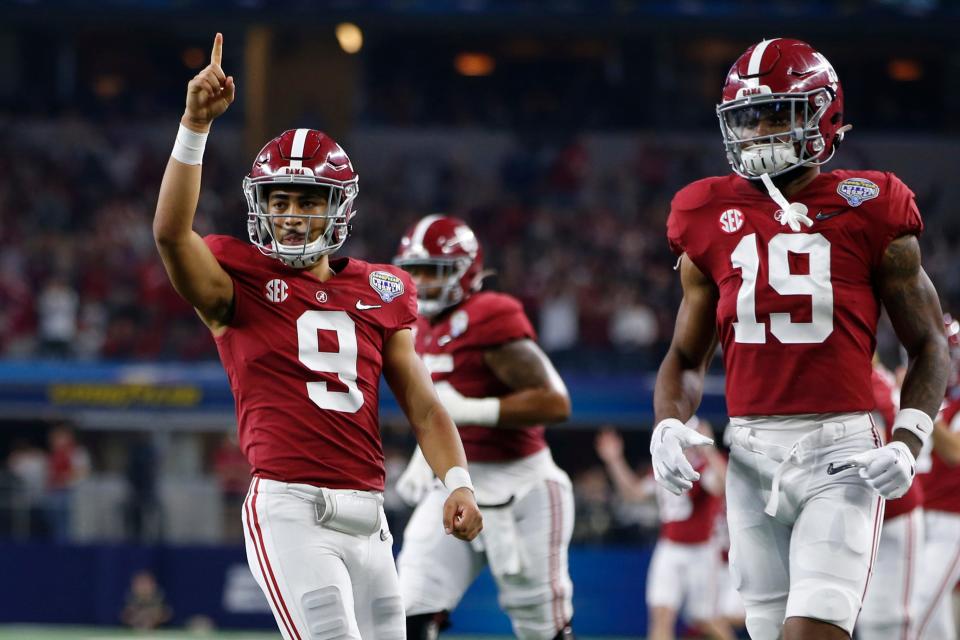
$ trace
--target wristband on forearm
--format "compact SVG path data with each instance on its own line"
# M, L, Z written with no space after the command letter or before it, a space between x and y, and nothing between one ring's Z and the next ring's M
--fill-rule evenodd
M458 466L454 466L449 469L446 474L444 480L444 484L448 491L452 492L460 488L467 488L474 492L474 488L469 473L464 467Z
M934 428L933 421L928 414L920 410L912 408L903 408L896 414L891 431L894 433L900 429L904 429L912 433L924 443L930 438Z
M188 128L181 123L179 128L171 155L175 159L183 164L194 165L201 165L208 133L199 133Z
M501 400L495 397L481 398L470 398L462 397L451 403L445 403L447 409L455 423L464 425L495 426L499 422Z

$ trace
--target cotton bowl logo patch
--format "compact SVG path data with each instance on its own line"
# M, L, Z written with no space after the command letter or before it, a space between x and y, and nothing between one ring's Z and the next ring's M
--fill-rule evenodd
M375 271L370 274L369 279L370 285L385 303L389 303L404 293L404 284L400 278L388 272L382 271Z
M722 231L729 234L735 233L742 228L744 221L743 213L737 209L728 209L721 213L719 220L719 224Z
M851 207L857 207L865 201L878 197L880 190L878 186L873 182L867 179L861 178L851 178L843 181L837 186L837 193L847 200Z

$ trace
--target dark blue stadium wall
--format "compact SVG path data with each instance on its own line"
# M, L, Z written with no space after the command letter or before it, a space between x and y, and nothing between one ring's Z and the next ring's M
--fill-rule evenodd
M151 570L157 577L175 614L173 624L179 625L196 615L208 616L221 628L270 628L274 621L264 610L266 604L252 582L242 548L204 547L147 547L127 545L65 546L61 545L3 543L0 552L0 623L63 623L93 625L117 625L131 576L139 570ZM650 548L579 547L571 549L570 568L575 587L576 629L582 634L642 634L647 626L644 599L645 578L650 556ZM486 571L468 592L452 619L458 633L510 633L509 621L499 610L492 578Z

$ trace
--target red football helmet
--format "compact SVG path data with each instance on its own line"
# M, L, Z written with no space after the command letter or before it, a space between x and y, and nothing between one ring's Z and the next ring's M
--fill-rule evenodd
M350 221L354 215L353 203L358 193L358 178L346 153L334 140L322 132L311 129L297 129L287 131L267 143L259 152L248 176L244 178L243 187L248 203L248 231L251 242L265 255L276 258L293 267L304 268L315 264L322 256L333 252L341 247L349 235ZM287 215L271 215L268 206L269 187L289 184L319 186L328 189L326 214L295 216L308 219L308 223L317 218L325 220L326 225L319 237L311 241L308 234L303 243L291 245L279 242L275 235L275 219L287 218Z
M794 39L777 38L763 41L749 48L733 65L727 75L717 112L729 163L737 175L754 180L765 173L772 177L800 166L822 165L831 159L849 127L843 126L843 94L837 75L828 60L806 43ZM762 119L770 126L782 125L782 131L760 134L759 126Z
M948 377L947 392L947 397L951 399L960 398L960 321L954 318L949 313L945 313L943 317L951 362L951 369Z
M418 284L418 310L423 316L431 317L464 300L481 287L484 276L482 249L473 231L461 220L449 216L434 214L425 217L409 228L401 240L394 262L397 266L409 270L426 267L435 269L438 282L435 286Z

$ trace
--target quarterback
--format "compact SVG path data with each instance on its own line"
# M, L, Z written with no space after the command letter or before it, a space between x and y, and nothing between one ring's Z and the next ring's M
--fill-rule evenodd
M667 224L668 241L677 255L683 293L672 342L659 371L654 396L657 423L650 443L656 480L676 493L688 490L699 477L681 451L709 440L684 425L700 403L704 374L718 342L722 345L731 446L726 491L732 570L746 610L746 627L753 640L830 640L851 637L873 565L885 502L905 494L913 481L916 455L931 433L947 379L947 350L937 292L922 268L918 238L923 226L912 192L894 174L877 171L822 171L850 127L844 124L843 95L838 76L826 58L803 41L779 38L752 45L734 64L727 75L717 113L732 174L696 181L675 194ZM872 416L871 366L881 305L885 309L910 360L889 442L883 446Z
M358 178L344 150L324 133L306 128L288 131L264 145L243 184L248 203L249 243L217 234L201 238L192 228L200 188L202 153L211 124L233 101L236 85L221 67L223 37L217 33L210 64L189 82L180 130L161 185L153 229L160 254L174 287L195 309L214 337L235 398L240 445L253 469L253 480L244 504L243 519L248 563L271 607L284 639L403 640L405 619L391 547L391 537L382 508L385 474L378 419L378 388L382 371L410 420L427 461L446 485L435 525L465 542L476 537L482 526L459 436L414 348L416 289L406 274L393 266L371 264L352 258L329 258L348 238Z
M433 214L418 221L403 237L394 263L408 271L418 286L420 317L415 344L432 375L442 402L458 425L486 526L480 536L470 544L443 535L436 523L442 508L443 490L417 450L397 486L404 499L417 506L407 526L398 566L410 640L432 640L484 565L488 565L497 585L500 605L510 617L516 637L522 640L572 640L572 586L567 567L567 551L573 528L573 500L570 479L554 462L544 436L544 424L560 422L569 417L570 403L564 383L535 341L536 335L519 302L506 294L479 290L485 275L482 248L470 227L457 218Z

